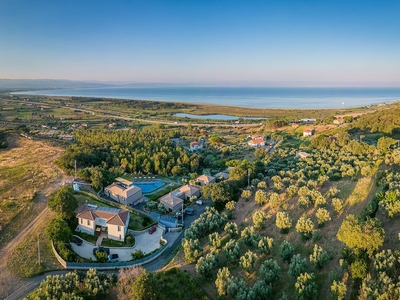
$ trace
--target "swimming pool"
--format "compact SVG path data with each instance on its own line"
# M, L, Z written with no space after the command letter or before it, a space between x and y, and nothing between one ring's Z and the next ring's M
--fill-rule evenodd
M136 181L132 182L132 185L136 186L140 188L141 188L143 193L149 193L164 185L164 182L160 180L155 180L157 181L141 182Z

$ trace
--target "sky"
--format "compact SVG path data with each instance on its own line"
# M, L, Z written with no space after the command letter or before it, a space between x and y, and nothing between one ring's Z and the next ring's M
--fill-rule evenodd
M116 82L168 83L219 86L400 86L400 1L357 1L265 0L261 1L187 0L142 1L64 0L0 0L0 78L17 79L61 79Z

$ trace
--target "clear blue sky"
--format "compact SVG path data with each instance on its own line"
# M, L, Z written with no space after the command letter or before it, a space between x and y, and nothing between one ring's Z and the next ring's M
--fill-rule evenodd
M305 0L247 1L199 0L165 1L39 0L0 0L0 78L62 79L85 80L188 83L195 85L205 85L330 86L400 86L400 1L317 1Z

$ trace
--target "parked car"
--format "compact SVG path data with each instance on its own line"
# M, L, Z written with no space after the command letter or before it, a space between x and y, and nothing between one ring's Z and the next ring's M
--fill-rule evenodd
M203 201L201 200L196 200L196 204L201 205L203 205Z
M78 246L82 245L83 242L82 239L78 238L80 237L74 236L73 235L73 239L72 242L76 244Z
M183 216L182 217L182 212L177 212L175 216L176 219L181 220Z
M119 255L117 254L111 254L109 255L108 256L108 262L113 262L111 263L115 262L119 262Z
M151 234L155 232L156 230L156 225L151 226L148 230L148 233Z
M105 247L95 247L93 250L93 255L95 255L97 251L102 252L108 253L106 254L109 255L110 253L110 249Z
M184 211L185 214L189 215L193 215L194 211L194 209L192 208L186 208Z

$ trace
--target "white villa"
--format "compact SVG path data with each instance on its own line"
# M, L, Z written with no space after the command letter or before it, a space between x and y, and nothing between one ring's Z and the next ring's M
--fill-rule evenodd
M77 230L93 235L97 232L107 232L108 238L115 240L124 240L126 235L129 223L130 216L129 211L121 209L97 206L88 204L84 204L77 215L78 221L78 225Z

